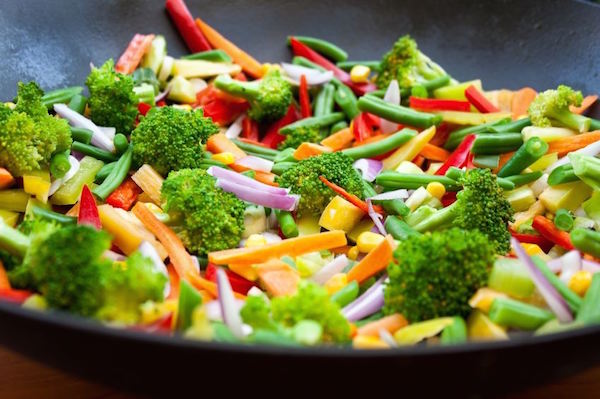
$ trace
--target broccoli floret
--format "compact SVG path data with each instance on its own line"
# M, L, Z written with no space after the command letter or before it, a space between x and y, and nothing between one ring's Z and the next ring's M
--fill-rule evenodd
M171 172L163 183L161 191L165 211L178 223L174 228L188 250L194 253L203 255L209 252L236 247L241 239L244 228L244 216L245 204L234 195L216 187L214 178L201 169L183 169L175 172Z
M69 149L72 143L70 130L67 121L50 116L41 100L43 92L33 81L24 85L21 81L18 85L17 103L13 111L4 105L0 105L0 166L5 167L14 175L18 176L47 167L53 154L64 151Z
M337 304L331 300L326 290L319 285L309 282L302 282L294 296L287 296L272 298L270 305L263 297L248 297L245 305L240 312L244 322L250 325L256 330L269 330L283 333L296 325L299 321L311 320L321 325L323 329L323 341L333 343L344 343L350 340L350 326Z
M284 172L276 179L280 186L290 188L292 193L301 195L297 212L298 216L307 213L315 215L319 215L336 194L319 179L321 175L331 182L343 188L350 193L362 198L364 197L362 179L353 167L353 160L348 156L340 152L327 153L305 159L299 162Z
M569 105L580 106L583 99L582 93L564 85L560 85L556 90L547 90L538 94L529 107L528 112L533 125L543 127L548 127L558 123L559 124L579 132L584 132L589 130L591 120L587 117L570 112Z
M376 81L377 86L382 89L387 88L390 82L395 79L402 88L407 88L446 75L444 69L433 61L419 50L417 44L408 34L401 37L396 41L391 50L384 55L380 64L380 70L377 76Z
M104 303L95 316L102 320L130 324L138 322L140 315L140 305L147 301L162 301L164 289L167 280L166 276L158 271L153 264L152 260L135 251L128 258L125 263L114 263L109 271L104 274Z
M316 143L320 142L324 138L324 134L318 126L312 126L307 127L300 127L287 134L285 140L279 144L278 149L281 150L288 148L297 148L301 144L305 142Z
M271 69L261 80L250 82L245 82L234 80L229 75L221 75L214 81L215 87L228 93L235 96L245 98L250 104L249 117L260 122L267 122L277 120L285 115L292 101L292 93L291 86L286 80L282 78L279 71L275 69Z
M209 137L219 131L218 127L208 118L203 117L203 113L200 109L189 111L178 109L169 106L153 108L142 119L131 135L134 162L138 165L146 163L151 165L161 174L165 176L171 171L187 168L198 168L203 158L204 150L203 146Z
M92 121L99 125L113 127L119 132L126 134L130 133L134 126L135 120L138 114L138 99L133 90L134 86L134 82L132 76L117 73L114 68L114 61L110 59L99 68L93 68L86 81L90 94L88 102L90 108Z
M388 266L389 279L385 287L385 302L384 313L402 313L411 323L443 316L467 316L471 310L468 301L479 288L486 285L489 273L495 257L494 245L483 234L476 230L467 231L455 227L444 231L412 236L400 243L394 254L395 261Z

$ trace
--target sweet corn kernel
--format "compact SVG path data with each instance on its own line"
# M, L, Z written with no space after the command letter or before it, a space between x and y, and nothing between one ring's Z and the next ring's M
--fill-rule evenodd
M367 231L362 233L358 236L357 243L358 250L363 253L368 253L380 244L385 238L383 235L375 233L370 231Z
M522 243L523 248L524 248L528 255L532 256L535 255L540 255L543 253L545 254L540 247L536 244L526 243Z
M262 66L262 70L263 74L265 74L269 72L270 70L275 69L281 70L281 67L277 64L267 63L263 63Z
M358 256L359 252L358 246L354 246L350 248L347 253L347 257L352 260L356 260Z
M356 349L386 349L390 346L384 342L378 337L374 336L362 335L357 335L353 340L353 347Z
M259 234L253 234L248 237L248 238L245 243L245 247L258 247L263 246L267 244L266 238L263 236Z
M592 275L589 271L583 270L579 270L572 276L568 283L568 287L580 296L583 297L587 291L591 283Z
M340 273L333 275L324 285L324 286L327 290L330 296L331 295L332 295L338 291L346 285L347 285L347 275L344 273Z
M370 68L364 65L355 65L351 70L350 74L352 82L358 83L362 83L367 82L371 71Z
M212 159L223 163L227 165L229 165L235 162L235 159L233 154L229 152L224 152L217 154L213 154L211 157Z
M430 194L436 198L441 199L442 197L446 192L445 186L441 183L437 182L432 182L427 185L426 189Z

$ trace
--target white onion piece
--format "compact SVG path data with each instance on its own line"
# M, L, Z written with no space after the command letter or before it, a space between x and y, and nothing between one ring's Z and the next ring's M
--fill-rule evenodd
M511 237L511 244L514 251L517 256L526 267L536 287L546 302L548 306L556 316L561 323L571 322L573 317L567 303L561 295L547 279L537 267L519 242L513 237Z
M400 90L397 80L392 80L388 86L385 94L383 100L388 103L396 105L400 105L401 101L401 97ZM398 131L398 123L392 122L381 118L381 123L380 128L383 133L392 133Z
M282 63L282 68L291 79L295 83L298 85L303 74L306 78L307 84L310 85L320 85L328 82L332 80L334 76L333 71L327 71L323 72L318 70L297 65L286 63Z
M224 270L218 267L217 272L217 278L218 298L221 309L222 318L224 322L228 327L234 336L240 339L244 337L243 324L241 319L239 310L236 306L235 296L230 284L230 283Z
M369 198L371 200L386 200L405 199L409 197L409 192L405 189L400 189L392 191L391 191L379 194Z
M250 288L247 293L247 296L263 296L264 294L264 292L259 288L255 286L254 286Z
M600 272L600 264L596 262L585 259L582 259L582 270L585 270L590 272L591 273L595 273Z
M167 280L164 289L163 293L165 298L170 294L170 288L169 275L166 267L153 245L146 241L142 241L142 242L138 248L138 251L144 256L150 259L153 263L156 271L166 276Z
M68 158L70 164L70 168L65 175L61 178L54 180L51 185L49 192L49 196L53 195L57 190L75 175L78 172L80 165L79 161L73 156L71 154Z
M243 120L245 119L246 115L247 114L243 113L235 119L235 121L229 126L225 132L226 137L230 139L233 139L239 137L243 129Z
M100 128L90 120L86 118L82 115L71 109L65 104L55 104L54 107L55 112L60 116L66 119L72 126L76 127L85 128L91 130L93 134L92 133L91 143L97 147L112 152L116 151L112 140L108 138Z
M189 79L189 81L192 85L197 93L203 90L208 86L207 82L203 79L199 78L192 78L194 79Z
M264 159L256 156L249 155L236 161L236 164L258 171L271 172L274 162L269 160Z
M557 273L561 271L562 269L562 262L561 258L555 258L547 262L547 265L550 270L554 273Z
M549 175L545 173L541 177L531 184L530 188L531 188L536 198L546 189L549 187L548 183L547 183Z
M260 234L265 238L267 244L275 243L278 242L282 241L282 239L279 235L272 232L266 231Z
M390 333L390 332L385 329L381 328L378 333L381 340L387 344L392 348L397 348L398 344Z
M562 268L561 269L560 279L567 284L575 273L581 269L581 260L582 260L580 252L576 250L571 250L561 257Z
M123 255L115 252L111 250L107 250L103 253L103 257L104 257L113 261L122 261L126 259L127 258Z
M207 173L214 177L218 179L225 179L235 183L249 187L266 192L281 195L286 195L290 192L288 190L283 188L270 186L266 184L258 182L258 181L249 177L236 172L225 169L220 167L213 166L207 169Z
M214 301L207 302L204 307L205 313L208 319L212 321L223 321L221 305L219 300L212 300ZM238 313L244 305L246 301L239 299L235 298L234 300L235 308L237 309Z
M374 181L377 176L383 168L383 164L381 161L367 158L357 159L353 164L353 167L358 170L361 174L363 179L369 182Z
M270 193L236 183L226 179L218 178L216 184L217 187L219 187L225 191L235 194L241 200L254 204L276 209L280 209L288 211L292 211L296 209L299 200L299 196L290 194L283 195Z
M600 154L600 141L595 142L585 147L578 150L572 152L572 153L581 155L594 156ZM553 170L559 166L564 165L571 162L568 156L564 156L546 169L544 172L549 173Z
M311 276L310 280L322 285L330 279L334 275L341 272L349 263L348 257L342 254L334 259L330 262L321 268L318 272Z
M385 235L383 236L387 235L387 231L385 229L384 225L381 220L383 216L374 211L374 210L371 199L367 199L368 213L369 217L372 219L380 234Z
M195 268L197 273L199 274L200 272L200 264L198 259L197 256L193 255L191 255L192 262Z
M103 132L105 136L111 140L114 140L114 136L116 135L116 128L112 127L108 127L98 126L99 129Z

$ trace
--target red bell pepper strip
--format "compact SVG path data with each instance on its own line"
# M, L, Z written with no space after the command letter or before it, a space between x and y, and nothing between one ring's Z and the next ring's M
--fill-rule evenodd
M444 163L436 172L435 175L443 175L447 172L450 167L456 167L461 168L466 165L469 157L470 151L475 140L477 136L473 135L468 135L461 143Z
M324 68L333 72L336 77L343 83L349 87L358 95L363 95L369 92L376 90L376 86L372 83L362 83L360 84L352 82L349 74L341 69L321 55L307 46L297 40L293 37L291 37L290 41L294 55L304 57Z
M226 274L233 290L233 291L241 294L245 296L251 288L255 286L255 283L254 283L231 271L232 270L225 269ZM216 283L217 279L217 268L214 264L208 263L205 273L205 279Z
M26 290L14 289L9 288L7 289L0 289L0 300L2 300L14 303L21 304L32 295L32 292Z
M310 97L309 97L307 81L305 75L303 74L300 79L299 94L299 101L301 109L301 114L302 118L307 118L311 116Z
M512 236L522 243L536 244L546 253L552 248L554 244L550 241L544 237L540 235L528 234L518 233L511 229L510 228L510 232Z
M440 147L444 145L448 138L450 133L449 125L446 123L442 123L436 128L436 132L434 136L430 141L429 143L436 146L440 146Z
M273 149L277 148L278 144L286 140L284 135L279 134L279 130L283 127L288 125L294 122L298 119L296 111L293 105L290 105L286 114L279 120L273 123L269 128L267 132L262 141L263 144L268 147Z
M371 127L372 123L370 117L366 113L362 112L356 116L354 120L352 125L353 133L357 142L361 142L370 137L373 136L374 133Z
M156 103L157 108L158 107L163 107L167 105L166 101L165 100L161 100Z
M190 51L194 53L210 50L211 47L206 38L199 28L197 26L186 5L183 0L166 0L165 6L168 12Z
M139 331L148 333L169 334L172 330L173 316L173 312L170 312L165 315L154 321L148 324L140 324L132 326L129 329L133 331Z
M128 211L132 206L137 199L138 196L142 191L137 185L131 178L127 178L122 184L107 197L106 202L107 203L114 207L120 208Z
M254 141L258 141L259 137L259 127L257 122L248 117L245 117L242 124L242 128L241 137L247 139Z
M152 107L151 105L142 102L138 104L138 111L140 115L146 116L146 115Z
M84 184L79 202L78 224L88 225L94 227L99 230L102 228L101 222L99 216L98 209L94 198L88 186Z
M133 38L124 52L118 60L115 66L116 71L123 74L131 74L139 65L144 55L150 47L155 36L152 34L149 35L135 34Z
M469 152L465 166L468 169L474 169L478 167L474 164L474 154L470 152Z
M572 243L568 232L562 231L557 228L552 221L541 215L536 215L533 220L532 227L542 236L552 243L560 246L567 250L573 250L574 248Z
M212 118L213 122L221 126L226 125L232 122L248 108L248 103L231 103L222 99L216 99L203 106L204 116Z
M441 201L442 205L445 207L446 207L454 203L457 199L456 192L447 192L442 196Z
M495 106L474 86L470 85L465 91L465 95L468 100L479 112L484 113L488 113L499 112L499 109Z
M444 110L469 112L471 105L468 101L451 100L441 99L437 99L421 98L412 96L409 98L410 108L421 110L435 110L442 111Z
M381 119L379 116L369 113L365 112L364 115L365 121L373 128L379 128L381 124Z

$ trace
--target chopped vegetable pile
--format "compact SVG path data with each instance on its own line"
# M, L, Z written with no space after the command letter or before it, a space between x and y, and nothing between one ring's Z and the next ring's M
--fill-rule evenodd
M539 93L528 86L519 90L484 90L480 79L460 83L421 51L413 37L401 36L379 60L350 61L346 51L327 41L309 36L289 36L293 61L263 65L199 18L194 20L182 0L166 0L166 8L192 54L177 58L169 56L163 35L136 34L116 63L111 59L92 69L84 84L45 92L34 82L19 83L15 99L0 104L0 298L39 311L65 311L117 327L184 336L191 339L304 347L319 345L380 349L420 344L451 345L472 341L509 339L515 334L539 335L600 323L600 121L584 115L598 98L563 85Z

